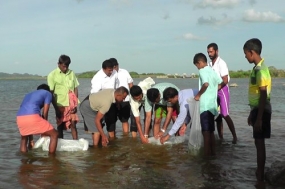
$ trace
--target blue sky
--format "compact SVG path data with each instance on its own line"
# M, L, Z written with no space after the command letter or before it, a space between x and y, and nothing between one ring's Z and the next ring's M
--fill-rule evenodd
M254 37L259 38L263 43L262 55L265 59L268 66L274 66L279 69L285 69L283 55L285 47L284 39L285 35L285 8L282 0L259 1L255 0L59 0L11 0L7 1L1 0L0 5L0 35L1 39L0 52L0 72L11 73L25 73L46 75L57 66L58 57L62 54L70 55L72 61L70 68L77 73L93 70L99 70L104 60L113 57L117 58L121 68L140 73L151 73L155 72L187 74L198 72L192 62L194 54L200 52L207 53L206 46L213 41L219 45L219 54L227 63L230 70L248 70L253 67L245 60L242 48L245 41Z

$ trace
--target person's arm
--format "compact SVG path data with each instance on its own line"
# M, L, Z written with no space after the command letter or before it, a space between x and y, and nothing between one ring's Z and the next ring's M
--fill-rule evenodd
M146 112L145 115L145 130L144 128L145 135L148 135L149 133L150 124L151 124L152 111L148 111L150 112Z
M50 105L48 104L44 104L43 110L42 111L42 115L43 119L48 120L48 113Z
M90 93L95 93L101 90L102 88L101 83L103 79L104 78L99 78L99 76L97 76L101 73L97 73L101 71L98 71L93 77L91 81L91 89Z
M136 117L135 116L135 120L139 134L141 139L142 143L148 143L148 138L144 136L142 129L141 121L140 120L140 116Z
M222 81L219 88L220 89L227 85L228 83L228 75L222 77Z
M205 92L209 85L209 83L205 82L207 83L204 83L198 93L194 98L196 101L199 101L200 98L203 93Z
M167 129L172 118L173 108L172 106L167 106L167 114L163 125L159 132L155 138L158 138L164 135L164 134Z
M262 129L262 116L264 112L267 96L267 86L263 86L265 87L259 87L260 95L260 97L258 107L258 112L256 121L254 125L254 130L257 131L261 131Z
M162 144L170 138L170 136L174 135L178 130L184 123L187 116L188 111L187 108L183 105L181 105L180 108L178 116L175 122L172 126L171 130L169 131L167 135L163 136L160 140L161 144Z
M101 125L101 120L104 116L104 114L102 114L99 110L95 119L95 124L102 138L102 146L107 146L107 145L109 142L108 138L105 134L103 130L102 123Z
M133 82L129 83L128 82L129 88L130 90L133 85Z

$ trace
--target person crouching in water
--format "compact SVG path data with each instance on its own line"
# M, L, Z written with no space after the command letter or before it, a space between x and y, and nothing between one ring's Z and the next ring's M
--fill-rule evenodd
M52 101L52 95L49 86L46 84L42 84L37 87L37 90L26 94L23 100L17 113L17 123L19 131L21 135L20 152L27 152L27 148L28 138L32 138L32 135L40 134L51 137L50 138L49 153L55 153L57 145L58 139L58 132L54 128L48 121L48 113L50 105ZM42 108L42 114L40 113Z

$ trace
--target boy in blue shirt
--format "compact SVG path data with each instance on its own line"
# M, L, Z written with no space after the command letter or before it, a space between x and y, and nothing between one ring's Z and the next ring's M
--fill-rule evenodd
M203 137L204 139L204 152L206 156L215 155L215 135L214 137L215 126L214 119L215 115L218 115L217 106L217 93L220 83L221 85L222 80L213 69L208 66L206 56L202 53L197 53L194 57L193 62L195 66L199 69L199 93L193 98L197 101L200 101L200 119Z

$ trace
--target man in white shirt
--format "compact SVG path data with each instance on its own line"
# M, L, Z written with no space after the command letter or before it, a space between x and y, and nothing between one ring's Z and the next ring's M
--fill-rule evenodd
M207 47L207 49L208 55L211 60L210 64L209 65L222 79L223 80L221 88L218 92L218 103L220 106L220 114L216 120L217 124L217 128L220 139L223 139L223 125L222 118L224 118L232 134L233 138L232 144L233 143L234 145L237 141L237 138L235 130L234 124L229 114L229 110L230 96L228 83L230 79L227 65L225 61L219 57L218 52L218 45L215 43L210 43Z
M91 81L91 94L96 93L104 89L115 89L119 87L119 83L117 71L113 69L113 62L109 60L105 60L102 64L102 69L97 72L93 77ZM110 139L115 137L115 133L117 117L117 110L116 103L113 103L110 108L108 112L106 113L104 117L109 135Z
M122 122L122 126L123 132L124 134L128 134L129 130L129 125L128 121L130 117L131 108L130 105L129 100L129 96L127 96L124 101L120 103L118 113L119 120ZM128 89L129 92L130 90L130 89L133 85L133 80L128 71L119 67L119 65L117 59L113 58L108 59L113 62L114 70L116 70L118 75L119 85L120 86L122 86ZM136 132L132 132L133 137L137 136L136 135Z

